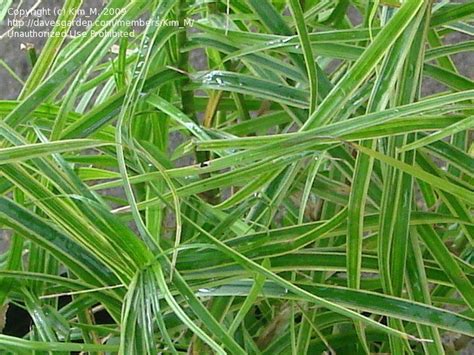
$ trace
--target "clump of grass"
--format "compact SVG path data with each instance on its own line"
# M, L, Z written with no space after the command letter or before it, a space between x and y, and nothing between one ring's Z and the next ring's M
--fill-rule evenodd
M0 101L0 226L12 236L9 247L0 257L0 305L18 305L31 316L32 326L26 334L0 335L0 349L12 353L83 351L93 353L149 354L164 353L291 353L295 354L342 353L440 353L460 350L474 334L472 246L473 169L472 142L474 83L455 66L454 55L474 49L471 40L447 45L445 38L456 32L472 36L473 3L417 1L272 1L268 0L196 1L140 1L110 0L89 34L69 40L52 36L40 54L16 101ZM152 21L177 20L181 26L148 26L131 39L91 34L128 31L121 20L135 20L144 14ZM422 95L425 77L443 84L443 89L431 96ZM81 7L81 1L65 1L64 11ZM454 343L442 342L444 334L455 334ZM205 64L190 60L197 50ZM196 19L193 30L186 28L190 18ZM67 34L68 26L54 29Z

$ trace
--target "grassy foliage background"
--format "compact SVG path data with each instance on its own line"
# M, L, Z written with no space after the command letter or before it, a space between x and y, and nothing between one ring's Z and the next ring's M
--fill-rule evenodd
M33 323L26 335L0 335L0 349L13 353L78 351L121 354L192 353L451 353L464 349L474 333L472 246L473 169L472 140L474 85L471 78L459 69L451 57L464 53L472 56L474 2L384 1L249 0L235 1L138 1L110 0L105 7L123 9L115 18L109 11L99 15L108 25L94 27L95 31L126 31L117 20L144 17L156 20L197 20L193 28L169 26L143 28L132 41L90 36L64 40L50 38L36 60L16 100L0 100L0 226L12 236L8 249L0 257L0 303L25 308ZM421 91L426 78L443 85L436 94ZM196 67L188 56L198 50L206 59L205 69ZM67 0L63 5L67 11L82 6L81 0ZM447 38L461 32L466 40L448 44Z

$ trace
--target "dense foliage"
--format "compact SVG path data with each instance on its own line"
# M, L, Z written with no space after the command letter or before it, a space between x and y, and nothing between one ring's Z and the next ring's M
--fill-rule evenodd
M32 323L26 334L0 335L0 350L16 354L81 351L100 354L213 353L223 354L416 353L439 354L463 349L474 334L473 193L474 158L470 130L474 124L474 82L456 66L457 54L473 51L474 2L406 0L321 0L139 1L109 0L95 25L83 37L51 36L36 57L32 54L32 69L17 100L0 102L0 226L11 239L0 258L0 305L9 325L12 306L27 311ZM126 21L140 18L152 20L133 37L98 35L131 31ZM441 83L436 93L423 94L426 80ZM81 8L82 0L65 0L64 10ZM65 34L70 30L67 22L58 23L54 31ZM74 19L74 11L63 11L62 19Z

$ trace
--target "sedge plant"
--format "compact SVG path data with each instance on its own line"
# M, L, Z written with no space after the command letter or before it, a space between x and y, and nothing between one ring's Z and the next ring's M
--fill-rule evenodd
M473 1L385 0L208 0L110 0L82 36L67 36L82 0L65 0L61 17L44 46L31 55L31 70L23 80L17 100L0 100L0 226L10 242L0 255L0 310L6 319L5 334L0 334L0 352L8 354L67 354L77 352L96 354L353 354L366 353L452 354L465 348L474 334L473 193L474 160L471 131L474 124L474 81L459 66L459 55L473 55L474 5ZM30 326L23 334L8 334L12 306L21 309ZM425 91L426 81L437 82L441 88L432 94ZM131 28L131 22L146 17L146 26ZM0 13L4 17L13 1L3 1Z

